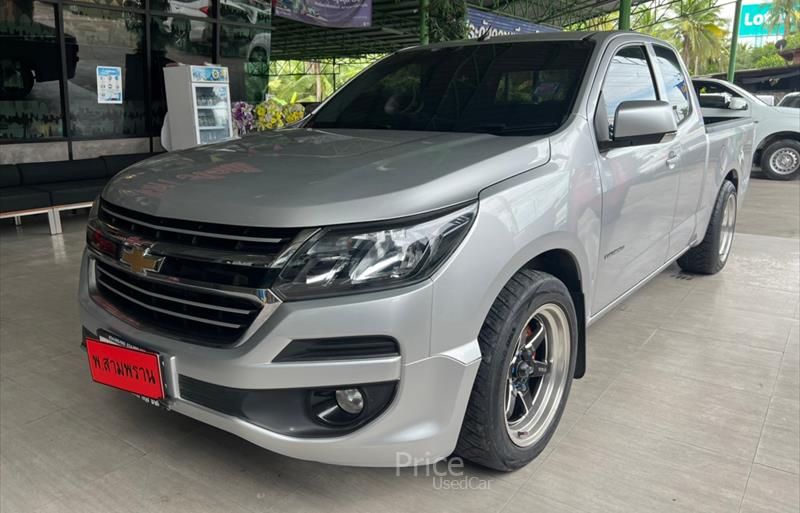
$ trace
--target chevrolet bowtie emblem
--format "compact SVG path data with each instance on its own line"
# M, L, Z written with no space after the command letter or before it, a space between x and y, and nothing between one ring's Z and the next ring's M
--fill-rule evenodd
M145 274L148 272L159 272L165 257L157 257L149 254L149 248L144 248L133 246L124 249L120 261L127 264L134 273Z

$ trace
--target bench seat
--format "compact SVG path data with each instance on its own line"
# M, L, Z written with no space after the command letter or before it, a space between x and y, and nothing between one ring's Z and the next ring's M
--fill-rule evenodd
M53 206L67 205L79 203L91 202L98 196L107 182L106 178L101 179L85 180L42 184L31 187L49 194L50 201Z
M46 191L29 187L18 186L14 187L6 187L0 188L0 212L12 212L30 210L41 208L46 208L51 206L50 194Z

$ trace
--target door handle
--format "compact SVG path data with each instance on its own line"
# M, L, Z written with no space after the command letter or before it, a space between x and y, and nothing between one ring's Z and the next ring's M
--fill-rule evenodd
M675 169L680 160L680 155L674 151L670 151L666 160L666 164L669 169Z

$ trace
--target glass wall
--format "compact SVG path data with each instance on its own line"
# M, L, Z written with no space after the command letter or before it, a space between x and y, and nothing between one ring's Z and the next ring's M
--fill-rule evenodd
M0 140L11 139L21 139L36 140L62 137L64 132L60 84L62 65L60 46L56 25L55 5L34 1L4 0L0 5ZM73 54L67 54L66 72L68 76L74 76L77 57ZM66 34L65 40L74 40L73 34Z
M158 136L166 108L163 67L178 64L222 64L229 68L232 101L244 100L255 102L263 99L268 81L270 42L270 0L0 0L0 144L44 140L83 140L87 139ZM100 68L110 68L123 87L120 101L100 101L102 84Z
M147 132L145 111L144 82L146 64L144 51L145 47L144 15L113 10L70 5L64 6L63 19L65 33L75 34L75 38L66 44L67 52L77 54L79 58L74 75L68 79L69 115L71 135L78 137L145 136ZM121 67L123 98L122 104L98 103L97 66Z

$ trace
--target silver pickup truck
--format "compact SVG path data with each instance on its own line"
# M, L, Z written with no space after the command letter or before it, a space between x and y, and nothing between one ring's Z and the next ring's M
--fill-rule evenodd
M698 100L676 51L661 41L634 33L560 33L457 42L401 50L370 66L295 127L158 156L128 168L113 179L91 210L79 295L90 372L95 381L133 392L146 400L236 434L265 448L294 457L346 465L399 466L430 463L453 453L494 469L511 470L525 465L544 449L559 423L573 381L586 373L586 327L674 261L690 273L713 274L723 269L730 253L738 205L748 185L753 149L753 125L749 119L704 124Z

